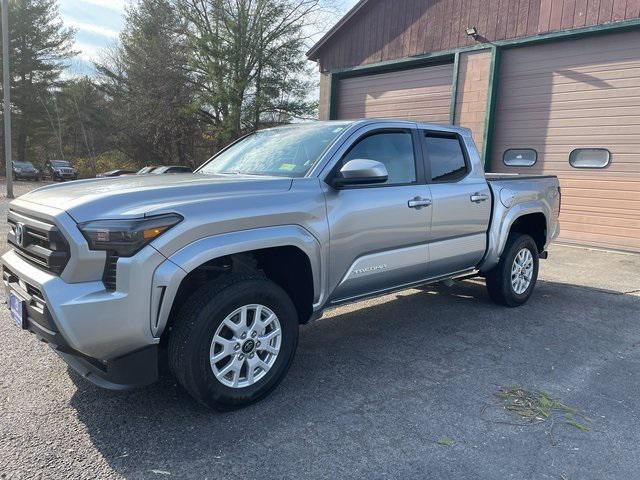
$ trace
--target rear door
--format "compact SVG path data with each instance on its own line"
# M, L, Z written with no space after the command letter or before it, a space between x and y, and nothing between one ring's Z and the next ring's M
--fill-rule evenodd
M473 165L480 165L480 158L471 159L469 155L478 155L474 146L467 150L466 140L456 133L448 133L420 130L425 161L425 170L429 180L432 199L432 217L430 231L428 277L437 277L476 267L486 252L488 226L491 212L491 199L489 187L484 177L484 172L477 166L474 170Z
M429 205L431 201L420 152L420 139L415 128L390 128L374 128L361 133L342 155L327 178L336 173L347 161L355 159L368 159L383 162L387 168L390 177L385 184L351 187L340 189L328 188L326 192L328 221L330 229L330 291L334 290L329 301L336 303L421 280L427 277L427 242L431 213Z

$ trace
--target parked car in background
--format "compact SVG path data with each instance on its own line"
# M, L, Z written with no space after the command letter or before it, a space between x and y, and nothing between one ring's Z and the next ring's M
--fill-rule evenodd
M136 171L134 171L126 169L116 169L114 170L113 170L96 175L96 178L115 177L125 175L131 175L136 174Z
M193 173L193 168L185 166L161 166L163 167L158 167L154 169L151 173L156 174L163 174L184 173Z
M44 176L53 180L57 180L61 181L68 180L75 180L79 177L77 171L68 161L62 160L48 160L44 166Z
M151 173L157 168L159 167L155 166L145 166L137 172L138 175L142 175Z
M13 179L16 180L26 179L29 180L41 180L41 174L39 170L30 162L16 161L12 162Z
M221 409L238 408L268 394L286 374L297 346L299 326L319 317L325 309L413 286L484 276L491 299L504 306L516 307L528 302L536 283L540 258L547 258L547 246L559 233L560 189L557 177L549 175L487 175L469 129L402 121L370 120L297 125L259 131L223 150L192 174L116 178L42 187L10 203L8 241L13 249L2 256L3 276L12 318L19 328L35 333L85 378L103 387L119 389L148 384L158 379L159 359L166 357L179 383L200 402ZM418 333L414 343L428 352L429 338Z

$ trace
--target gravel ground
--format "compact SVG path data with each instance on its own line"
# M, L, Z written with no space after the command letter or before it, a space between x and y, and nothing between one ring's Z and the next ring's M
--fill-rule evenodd
M467 281L454 286L410 290L330 311L322 320L302 328L298 353L288 377L268 399L241 411L221 415L198 406L169 378L143 390L119 394L98 389L69 371L47 346L15 328L4 309L0 309L0 336L5 344L0 359L0 475L4 478L147 478L418 479L631 479L640 477L640 327L640 256L556 246L541 269L541 281L529 304L517 309L503 309L490 303L481 282ZM503 410L494 394L500 387L515 384L548 392L551 396L585 412L591 419L587 433L567 424L562 414L536 424L523 424ZM447 437L453 445L437 443Z

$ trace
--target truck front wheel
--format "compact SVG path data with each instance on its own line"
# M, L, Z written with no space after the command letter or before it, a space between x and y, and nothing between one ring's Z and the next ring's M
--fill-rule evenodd
M498 265L486 274L486 284L490 298L496 303L510 307L515 307L524 304L532 294L537 280L539 263L539 258L536 244L532 237L526 234L512 233L507 240L503 254Z
M229 410L245 406L262 398L275 388L285 375L291 363L297 346L299 324L295 307L285 291L273 282L261 276L229 274L208 283L192 294L179 311L170 333L168 346L169 366L181 385L198 401L218 410Z

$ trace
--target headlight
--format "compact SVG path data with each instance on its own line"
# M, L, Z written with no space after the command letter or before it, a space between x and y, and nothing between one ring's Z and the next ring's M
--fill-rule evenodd
M132 256L153 240L183 220L183 217L177 214L167 214L147 218L120 220L102 220L83 223L78 225L79 228L88 242L90 250L114 251L118 256L127 257Z

